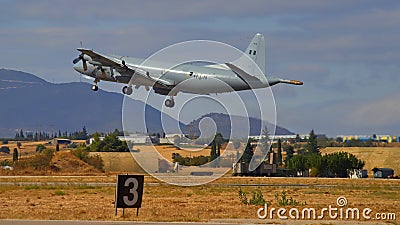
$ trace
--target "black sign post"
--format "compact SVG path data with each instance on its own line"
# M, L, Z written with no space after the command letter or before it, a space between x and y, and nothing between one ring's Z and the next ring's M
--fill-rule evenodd
M144 180L144 175L117 175L116 195L115 198L115 215L117 215L117 208L123 208L123 213L125 208L137 208L137 217L139 212L139 208L141 207L143 190Z

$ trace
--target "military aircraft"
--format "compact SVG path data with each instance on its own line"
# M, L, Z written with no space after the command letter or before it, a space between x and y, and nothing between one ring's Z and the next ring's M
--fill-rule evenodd
M171 108L175 106L174 97L180 92L199 94L213 94L269 87L279 83L283 83L297 85L303 85L301 81L281 79L279 78L265 77L265 43L264 36L258 33L253 38L243 55L235 61L222 64L198 65L189 65L173 67L169 64L161 62L148 62L143 66L144 59L107 55L87 49L77 48L80 54L77 58L73 60L74 69L80 73L94 78L93 91L98 91L97 83L101 80L128 84L122 88L123 94L128 95L133 93L133 85L136 89L143 85L148 91L150 86L157 94L170 96L165 101L165 106ZM257 69L263 73L253 73L248 71L254 71ZM216 78L223 82L215 82Z

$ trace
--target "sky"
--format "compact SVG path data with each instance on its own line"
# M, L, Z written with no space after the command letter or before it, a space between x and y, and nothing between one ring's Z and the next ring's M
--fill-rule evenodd
M79 54L75 49L81 46L106 53L146 58L158 50L181 41L198 40L211 40L223 42L244 50L255 33L262 33L266 40L266 75L304 81L304 86L277 85L272 88L276 103L278 124L296 133L305 134L314 129L316 133L325 134L332 137L343 134L383 134L400 135L400 75L400 1L351 0L325 1L314 0L292 1L273 0L265 1L191 1L102 1L74 1L40 0L36 1L0 0L0 68L14 69L28 72L54 83L89 81L81 78L72 68L72 60Z

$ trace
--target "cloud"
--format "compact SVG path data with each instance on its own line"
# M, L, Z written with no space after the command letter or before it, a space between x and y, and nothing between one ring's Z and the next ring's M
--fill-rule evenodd
M283 1L274 0L270 1L254 0L245 1L241 0L223 1L214 1L210 0L202 1L189 0L184 2L177 0L167 1L135 1L123 0L116 3L105 0L91 1L47 1L43 0L34 2L16 1L8 2L6 10L1 11L10 15L12 11L17 17L23 16L30 19L46 19L60 21L70 17L70 21L100 21L112 19L115 20L139 20L143 19L148 20L168 20L173 21L185 19L199 19L208 20L218 16L239 17L256 17L268 15L273 15L285 13L301 13L305 14L314 13L317 11L332 11L339 10L343 11L345 5L350 8L361 3L367 6L369 1L347 1L325 2L306 0L301 2Z

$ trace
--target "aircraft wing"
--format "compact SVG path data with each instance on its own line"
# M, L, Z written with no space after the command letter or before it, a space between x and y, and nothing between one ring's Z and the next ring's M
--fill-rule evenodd
M89 56L93 60L88 63L100 66L109 67L115 69L120 75L115 77L119 82L126 83L130 82L135 85L152 86L156 86L166 88L171 88L175 86L174 82L164 79L151 77L148 72L140 68L124 63L122 59L117 58L104 55L100 53L95 52L91 50L79 48L77 50L84 54Z

